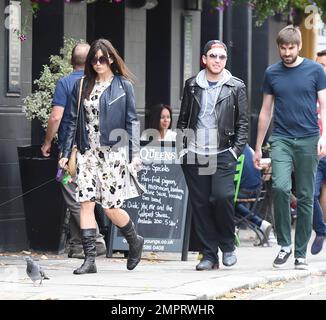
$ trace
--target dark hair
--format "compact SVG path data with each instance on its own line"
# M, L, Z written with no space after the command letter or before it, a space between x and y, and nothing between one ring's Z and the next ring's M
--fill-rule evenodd
M126 79L132 82L135 80L135 76L131 73L120 56L119 56L118 52L113 46L109 40L103 39L99 39L92 42L89 52L86 59L85 68L85 74L86 82L85 89L83 93L83 97L88 99L91 92L95 84L95 81L97 74L94 69L91 62L94 57L95 57L97 53L100 49L105 57L113 59L113 63L109 65L113 74L118 74L122 76Z
M161 114L164 109L166 109L169 111L171 120L168 130L169 129L172 127L172 110L170 106L165 104L155 104L157 105L152 106L150 110L149 128L152 128L157 130L160 131L160 122Z
M81 67L84 68L89 48L90 47L89 44L82 42L78 43L77 43L72 50L71 57L71 64L73 67L73 68L77 67Z
M208 51L214 47L215 46L217 46L222 47L227 53L227 46L222 41L218 40L211 40L209 41L205 44L205 45L203 49L203 55L206 55Z
M278 46L282 45L295 44L299 46L302 42L302 38L300 29L299 28L292 25L288 25L279 32L276 41Z
M324 56L326 56L326 50L322 50L322 51L317 52L317 56L319 57Z

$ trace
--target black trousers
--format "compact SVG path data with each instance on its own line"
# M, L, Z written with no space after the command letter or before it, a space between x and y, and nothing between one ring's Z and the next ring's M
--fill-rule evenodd
M234 234L235 230L234 219L234 195L235 191L234 180L236 161L231 152L227 151L217 155L206 157L206 162L204 157L190 152L183 158L182 167L188 187L192 209L195 229L203 247L203 256L214 263L218 261L218 247L223 252L230 252L234 250Z

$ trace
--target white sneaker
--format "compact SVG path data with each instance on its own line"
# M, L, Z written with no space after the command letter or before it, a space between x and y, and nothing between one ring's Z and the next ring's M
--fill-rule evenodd
M264 234L267 240L269 239L270 233L272 229L272 224L265 220L263 220L260 227L261 230Z

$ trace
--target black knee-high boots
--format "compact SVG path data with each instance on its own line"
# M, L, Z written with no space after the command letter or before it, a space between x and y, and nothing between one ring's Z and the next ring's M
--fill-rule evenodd
M81 229L82 244L85 256L85 259L82 265L77 269L72 272L75 274L95 273L97 272L96 263L95 265L96 249L96 244L95 246L96 238L96 230L95 228L93 229Z
M143 237L137 235L134 224L130 219L129 222L124 227L120 228L119 228L122 234L125 238L127 241L129 245L129 251L127 261L127 269L129 270L133 270L137 265L140 261L143 247L144 241Z

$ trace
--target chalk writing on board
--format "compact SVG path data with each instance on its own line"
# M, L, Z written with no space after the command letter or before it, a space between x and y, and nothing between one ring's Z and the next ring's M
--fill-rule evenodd
M138 230L140 234L144 234L148 237L153 238L157 237L166 238L180 238L181 234L181 229L179 223L182 219L182 209L185 193L184 185L179 184L183 177L179 167L171 166L164 164L152 164L148 165L143 165L142 169L138 174L140 182L145 186L146 191L141 197L134 199L126 200L124 206L129 212L132 210L134 215L134 220L138 225ZM177 173L175 169L179 169L179 176Z
M188 192L183 173L179 164L174 163L176 158L174 148L169 149L165 148L163 153L158 150L148 150L146 154L155 155L156 160L158 153L165 156L163 158L172 160L171 162L161 161L163 163L147 161L147 164L143 164L141 169L138 173L138 178L141 184L145 186L146 192L137 198L125 200L124 204L122 208L126 210L136 225L138 231L145 239L144 250L165 251L181 251L183 238L185 219L188 197ZM124 249L120 247L126 245L124 238L117 235L113 242L117 249ZM141 149L141 155L146 153Z

